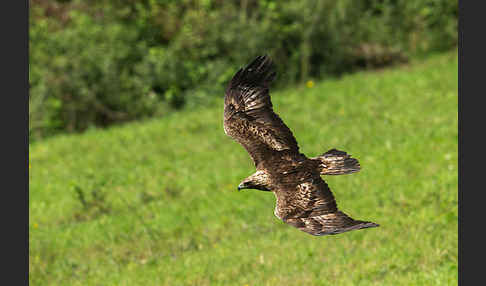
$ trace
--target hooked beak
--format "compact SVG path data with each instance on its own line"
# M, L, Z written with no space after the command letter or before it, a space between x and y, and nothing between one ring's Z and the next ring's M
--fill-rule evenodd
M245 189L247 186L246 187L245 183L240 183L237 188L239 192L241 189Z

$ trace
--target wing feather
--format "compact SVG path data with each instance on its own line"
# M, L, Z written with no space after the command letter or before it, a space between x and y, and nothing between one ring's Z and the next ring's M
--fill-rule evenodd
M224 127L225 133L233 138L243 146L248 152L256 165L263 160L265 155L275 151L290 150L298 152L299 148L296 140L289 128L284 123L278 115L274 113L272 104L269 93L269 86L276 74L273 70L273 64L269 57L265 56L259 56L246 67L239 70L230 82L225 93L224 122Z
M335 234L358 229L373 227L377 227L379 225L372 222L355 220L338 209L333 195L327 184L319 177L314 177L312 180L298 184L293 191L280 191L275 192L277 199L277 205L275 211L275 215L283 220L284 222L312 235L319 235Z

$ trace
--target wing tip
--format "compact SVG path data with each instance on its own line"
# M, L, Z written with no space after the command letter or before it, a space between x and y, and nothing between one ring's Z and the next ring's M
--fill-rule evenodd
M362 229L369 228L379 227L380 225L374 222L366 221L354 220L348 217L344 213L338 212L336 218L326 221L326 219L321 216L285 220L283 221L301 230L302 231L315 236L334 235L350 231ZM343 223L340 227L338 223L341 218L347 220L347 223Z
M274 70L274 65L272 60L268 54L257 56L257 57L251 61L248 65L243 68L240 68L233 77L230 83L229 87L234 88L240 86L262 86L266 87L271 82L275 79L276 73Z
M361 222L359 223L348 227L338 228L333 230L320 232L316 233L310 233L316 236L331 235L333 235L355 230L370 228L379 227L380 225L376 223L370 222Z

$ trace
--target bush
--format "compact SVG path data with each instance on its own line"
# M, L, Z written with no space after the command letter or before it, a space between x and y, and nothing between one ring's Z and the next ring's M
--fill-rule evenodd
M221 97L226 83L237 69L257 55L268 53L278 64L277 86L305 80L350 72L356 69L377 67L404 61L416 54L451 49L457 44L457 0L401 0L361 1L345 0L297 1L247 0L233 1L195 0L171 1L167 0L121 1L63 1L31 0L30 43L30 132L32 140L61 132L81 131L92 126L102 126L150 116L162 116L177 109L205 104Z
M115 22L105 23L96 23L93 18L85 14L72 11L70 15L70 24L54 32L48 30L53 26L47 18L43 24L32 25L30 32L31 47L30 84L30 125L33 135L45 135L61 130L72 131L85 129L91 125L105 126L112 123L151 115L157 100L156 96L150 93L152 84L144 69L135 64L142 61L147 48L144 42L137 42L138 31L132 27Z

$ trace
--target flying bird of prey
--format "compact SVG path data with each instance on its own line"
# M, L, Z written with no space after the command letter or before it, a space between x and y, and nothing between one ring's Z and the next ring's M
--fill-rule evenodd
M237 189L253 189L273 192L276 197L275 215L286 223L312 235L319 235L337 234L348 231L379 226L375 223L366 221L355 220L338 209L333 194L320 175L336 175L356 173L360 170L359 161L342 151L332 149L319 156L312 158L308 158L299 151L298 143L290 130L273 110L269 92L269 85L274 78L276 74L273 70L273 64L270 58L266 56L259 56L248 65L237 72L229 83L225 92L224 113L224 132L245 148L254 162L256 168L256 172L242 181Z

